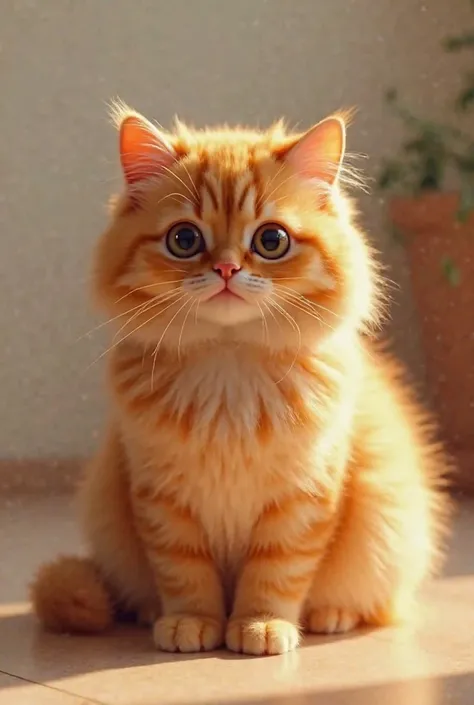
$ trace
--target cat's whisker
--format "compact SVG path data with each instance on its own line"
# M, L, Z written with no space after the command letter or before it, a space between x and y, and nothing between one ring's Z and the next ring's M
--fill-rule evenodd
M196 307L194 321L195 326L199 325L198 324L198 315L199 307L202 299L202 295L201 297L198 297L197 305Z
M267 303L268 302L262 301L262 304L266 309L270 315L271 315L279 329L281 330L281 324L280 322L275 315L272 310Z
M311 301L303 294L290 287L287 287L283 285L277 285L275 288L282 293L284 292L290 294L309 307L314 311L317 312L318 309L325 312L330 314L336 318L341 320L341 316L340 316L330 309L317 302Z
M196 199L199 195L194 193L186 182L177 174L166 166L162 166L161 169L170 174L168 176L175 178L176 181L182 184L184 188L188 191L191 196L192 202L194 206L196 203Z
M142 370L144 369L145 363L146 354L148 351L149 344L145 344L143 347L142 360Z
M153 355L153 362L151 376L151 389L153 392L154 384L154 375L156 364L158 354L163 340L168 330L176 318L186 305L191 297L187 294L182 295L186 298L184 303L172 317L166 326L154 350ZM173 305L180 302L183 297L182 297L177 301L170 305Z
M142 307L145 303L141 303L98 324L88 331L79 336L75 342L77 343L88 337L93 333L121 318L130 314ZM135 288L115 301L116 304L128 297L139 291L161 285L179 283L183 280L171 280L173 281L157 282L151 284L138 287ZM165 273L169 270L160 270L159 273ZM180 272L185 270L175 270Z
M127 293L115 301L116 304L128 297L140 291L146 290L158 286L163 286L167 284L172 284L181 283L182 279L177 280L169 280L161 282L154 282L150 284L137 287Z
M277 294L275 292L274 296L288 304L291 305L321 323L325 323L323 319L310 309L306 307L300 302L292 298L287 295Z
M163 200L172 196L178 196L189 202L190 204L194 205L196 201L196 196L186 183L180 177L167 167L162 164L160 160L147 155L146 157L138 158L135 157L134 165L129 167L127 171L130 176L140 176L143 172L145 168L151 173L155 170L161 176L151 176L142 180L148 182L154 182L158 181L163 182L163 170L168 178L171 182L171 177L173 177L186 188L192 198L180 192L176 192L165 196ZM135 188L140 191L143 182L139 182ZM123 156L128 156L125 152Z
M187 196L181 193L177 192L172 192L174 193L168 195L168 196L164 197L158 201L156 205L158 205L163 202L168 198L172 198L173 201L178 203L181 205L180 201L176 199L182 199L185 203L189 203L192 205L191 201L190 200Z
M128 327L132 321L143 313L153 308L156 302L156 306L162 301L155 302L155 298L152 299L141 304L138 308L138 310L129 317L116 332L112 339L113 344L124 329Z
M113 341L115 341L120 334L125 328L129 326L132 321L143 313L147 312L153 309L157 306L179 295L179 288L176 288L170 292L167 292L151 299L151 300L144 303L141 308L132 315L120 328L114 335Z
M255 303L256 303L259 309L261 317L262 323L263 340L268 344L269 342L269 331L267 322L265 316L264 312L260 304L256 301Z
M166 172L169 176L174 178L186 188L195 203L195 199L199 197L198 193L187 169L185 169L195 190L194 194L187 183L182 179L171 169L164 164L160 164L158 168L160 172ZM146 145L145 146L156 151L161 152L165 152L167 151L155 143L153 142Z
M291 174L286 178L281 182L282 183L277 184L271 192L265 196L265 199L262 198L261 201L265 200L266 202L270 201L270 200L274 193L275 193L287 183L291 180L296 178L296 174Z
M257 202L257 206L261 204L265 198L266 194L271 186L279 175L285 166L284 161L279 167L278 169L273 176L266 185L261 194Z
M119 319L132 313L139 308L140 308L145 304L140 303L124 312L118 314L102 322L96 326L80 336L76 341L76 343L79 342L105 326L110 324Z
M178 340L178 344L177 349L178 360L181 361L181 345L184 331L187 320L191 312L193 307L197 300L196 297L192 297L190 306L185 315Z
M157 177L150 177L129 186L129 190L137 196L141 196L143 189L143 181L150 185L161 183L163 182L163 177L159 178ZM169 199L175 200L180 197L183 201L194 205L190 198L181 192L172 192L157 200L153 205L157 206ZM142 169L135 169L135 175L140 175ZM133 168L129 173L133 176L134 175Z
M303 313L312 318L330 330L334 332L335 328L332 326L319 315L312 310L303 305L302 302L297 302L296 300L292 299L287 295L275 294L273 295L281 300L299 310Z
M293 292L289 289L280 286L276 286L275 291L282 295L297 301L302 304L310 310L317 312L316 305L305 297L295 292Z
M282 202L287 202L289 198L289 196L285 194L281 196L272 200L272 205L275 205Z
M308 281L308 277L304 277L300 276L302 277L272 277L272 281L288 281L303 280Z
M316 304L309 300L305 295L290 287L283 285L278 284L273 288L281 293L284 293L303 302L310 307L313 308Z
M292 316L279 304L275 300L272 296L267 300L281 315L289 321L292 328L296 331L300 330L298 325ZM282 300L284 300L283 297L278 297Z
M197 187L184 161L181 161L181 165L185 171L189 179L195 195L199 202L200 196Z
M286 372L275 384L279 384L289 375L295 364L301 349L302 340L301 331L297 323L291 315L272 298L271 297L268 301L278 312L286 318L292 327L298 334L298 347L290 366Z
M157 201L156 205L158 205L162 203L168 198L174 197L173 201L177 198L181 198L182 199L186 202L191 203L190 199L184 194L183 194L179 192L171 192L173 193L167 195L163 197Z
M173 302L142 323L124 336L119 340L109 347L96 358L91 364L86 367L86 371L89 369L131 336L133 335L146 325L153 321L161 315L169 308L177 303L184 298L185 294L183 294L178 300Z
M303 311L310 313L320 320L320 316L318 311L308 302L302 297L297 296L285 291L279 291L275 290L274 295L288 302L292 302L298 304Z
M132 168L128 171L130 176L136 176L138 180L128 188L139 193L143 190L143 183L150 185L158 184L163 185L165 180L171 180L168 175L164 175L156 176L152 175L144 177L140 180L139 178L142 174L145 167L150 166L146 163L144 163L138 167ZM167 194L155 202L155 205L162 203L170 198L180 198L194 206L193 202L189 197L189 196L181 192L175 191Z

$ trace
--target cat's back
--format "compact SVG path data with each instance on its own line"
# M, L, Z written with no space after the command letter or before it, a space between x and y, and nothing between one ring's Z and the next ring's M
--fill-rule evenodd
M371 466L382 460L385 474L398 482L418 482L435 487L448 470L449 462L438 440L438 431L434 417L426 411L417 398L417 391L402 365L394 358L383 344L366 341L361 347L362 367L363 373L355 411L353 434L355 452L368 455L361 464Z

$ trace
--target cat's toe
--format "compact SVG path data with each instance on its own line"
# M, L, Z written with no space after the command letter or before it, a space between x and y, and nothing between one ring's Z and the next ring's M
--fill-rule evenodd
M308 632L315 633L324 633L329 634L344 633L356 628L361 623L361 617L357 612L347 609L332 607L325 607L310 611L307 617L307 622L306 627Z
M223 624L218 620L210 617L187 615L173 615L159 618L155 623L153 631L154 641L157 648L163 651L189 653L214 650L223 644Z
M254 617L231 619L227 627L226 642L228 649L237 652L253 655L273 655L285 653L296 648L299 641L299 629L293 624L283 619L269 619Z

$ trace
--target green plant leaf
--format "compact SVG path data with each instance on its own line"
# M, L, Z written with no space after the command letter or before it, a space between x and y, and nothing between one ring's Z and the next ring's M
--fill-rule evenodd
M443 273L449 284L454 287L459 285L461 281L461 277L459 269L453 260L449 257L444 257L441 263Z
M446 154L444 149L439 149L433 145L431 149L427 149L420 156L420 163L419 167L420 173L420 190L440 190L444 179L446 164Z
M467 155L463 154L454 156L454 161L457 167L462 174L474 174L474 155L472 152L473 150L471 149L471 154L468 153Z
M405 171L402 165L398 161L392 160L387 160L379 176L377 183L380 190L387 190L396 186L402 183L405 175Z
M396 102L398 96L397 91L396 89L392 87L387 90L385 94L385 99L387 103L391 104L395 102Z
M447 52L453 52L461 50L468 47L474 47L474 31L470 30L460 35L449 37L443 41L443 45Z
M401 187L414 194L441 189L450 167L454 166L460 173L461 181L465 173L474 172L474 143L471 137L456 127L418 117L400 103L396 89L390 87L385 94L385 98L404 125L408 133L407 138L401 143L401 153L398 159L386 161L381 171L378 181L379 190L388 190ZM458 99L459 107L465 110L474 104L474 72L466 82L462 93ZM474 46L474 31L447 40L449 46L461 43L470 43ZM463 218L465 209L463 208L461 214Z
M471 75L469 84L460 92L456 101L456 107L463 112L467 110L471 107L474 102L474 80Z
M413 152L420 153L426 150L426 141L421 137L419 137L414 139L406 141L403 146L403 150L408 153Z

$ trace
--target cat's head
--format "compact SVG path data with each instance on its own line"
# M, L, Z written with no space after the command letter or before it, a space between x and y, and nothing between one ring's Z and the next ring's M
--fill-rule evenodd
M120 134L120 156L126 183L125 193L114 206L112 223L100 241L96 256L95 287L101 306L120 323L120 339L135 339L169 348L185 347L205 340L228 339L278 347L300 345L344 327L361 328L373 318L374 265L365 241L352 222L352 212L339 186L345 145L345 125L342 115L331 116L303 134L288 134L281 122L263 132L229 128L195 131L178 122L172 133L164 133L138 114L122 107L116 116Z

